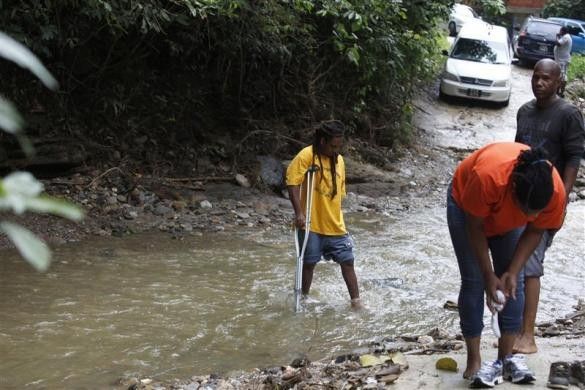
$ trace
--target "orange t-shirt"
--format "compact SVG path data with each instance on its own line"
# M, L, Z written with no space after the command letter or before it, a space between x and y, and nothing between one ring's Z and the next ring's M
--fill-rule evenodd
M565 205L565 192L563 183L556 169L553 169L553 177L554 189L552 197L545 209L541 211L538 215L529 217L522 212L513 199L511 175L520 152L530 147L519 143L506 142L490 144L479 149L463 160L457 168L453 178L452 187L452 194L455 201L460 208L474 216L484 218L484 231L487 237L500 235L529 223L539 228L546 229L555 229L560 228L563 222Z

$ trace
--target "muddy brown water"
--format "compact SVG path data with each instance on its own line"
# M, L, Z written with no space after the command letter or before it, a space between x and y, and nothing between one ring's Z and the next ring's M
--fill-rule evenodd
M348 308L348 297L337 266L331 263L320 264L317 269L311 301L300 314L294 314L292 296L294 265L292 237L282 231L240 232L235 235L211 234L178 241L163 235L138 235L126 238L111 238L61 246L55 250L55 262L47 274L36 274L12 252L4 250L0 264L0 388L94 388L112 383L116 378L135 375L169 379L213 372L219 373L288 363L303 353L314 359L340 354L383 337L409 333L425 333L437 325L453 333L458 331L457 313L441 309L446 300L456 300L458 288L458 271L449 240L443 207L435 207L394 217L361 214L348 216L357 245L357 268L366 310L356 313ZM585 296L584 239L585 202L571 203L566 226L559 234L547 259L547 273L544 278L539 320L551 320L569 312L579 297Z
M359 213L346 216L356 243L357 270L366 310L355 313L348 308L348 296L337 265L325 262L317 267L311 301L296 315L293 310L294 246L291 233L278 227L263 231L243 230L230 235L224 232L175 240L164 234L144 234L121 238L103 238L56 247L51 269L45 275L34 272L12 251L0 251L0 389L104 388L120 377L137 376L167 380L199 374L223 373L289 363L303 353L314 359L338 355L381 338L408 333L422 334L439 325L453 334L458 332L458 313L442 309L444 301L457 299L458 271L447 231L444 203L387 215ZM568 218L548 254L538 321L552 320L570 312L577 299L585 296L585 201L570 203ZM492 140L512 138L514 125L511 119L520 103L532 97L529 93L515 91L510 107L504 109L440 103L428 107L427 113L437 112L434 124L424 120L432 139L441 148L453 146L471 148ZM516 69L514 88L524 87L531 71Z

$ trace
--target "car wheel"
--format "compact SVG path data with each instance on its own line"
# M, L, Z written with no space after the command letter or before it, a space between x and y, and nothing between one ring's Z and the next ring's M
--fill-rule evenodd
M519 57L518 58L518 65L522 67L526 67L527 65L525 60Z
M450 22L448 25L449 35L452 36L456 36L457 32L456 31L456 26L454 22Z

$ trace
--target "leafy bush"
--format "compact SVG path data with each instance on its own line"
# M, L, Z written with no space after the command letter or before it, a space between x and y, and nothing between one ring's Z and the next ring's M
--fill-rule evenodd
M585 0L549 0L543 10L543 15L546 17L561 17L578 19L585 20Z
M21 214L27 211L50 213L78 221L82 216L81 210L66 202L41 195L44 186L39 182L28 172L15 172L0 180L0 211L8 210L16 214ZM50 260L50 252L45 244L26 229L16 224L6 221L0 221L0 230L10 238L25 259L39 271L47 270ZM42 64L28 49L4 34L0 32L0 56L12 61L34 73L47 87L56 88L58 83ZM11 102L0 97L0 129L13 134L18 138L26 154L30 156L34 151L22 130L24 121Z
M572 56L567 75L569 81L573 80L578 79L585 81L585 55L577 55Z
M176 136L168 133L170 126L192 128L197 116L203 116L211 126L237 131L277 120L297 129L324 118L337 117L353 124L361 135L374 141L390 143L403 135L401 131L411 112L410 100L416 84L430 77L440 58L436 42L438 21L447 17L450 0L423 1L353 0L269 0L261 2L241 0L142 0L129 3L115 0L86 1L31 2L20 0L13 6L0 9L0 21L11 34L43 55L50 67L55 69L64 81L61 105L68 108L67 117L72 118L71 108L80 111L78 118L98 117L110 127L121 126L115 136L132 135L132 131L109 119L132 116L138 119L119 121L123 123L147 123L151 132L164 132L168 140Z

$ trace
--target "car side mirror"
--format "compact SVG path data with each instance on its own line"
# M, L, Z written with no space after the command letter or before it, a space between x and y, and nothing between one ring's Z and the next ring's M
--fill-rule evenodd
M444 49L441 51L442 55L447 56L449 55L448 51Z

